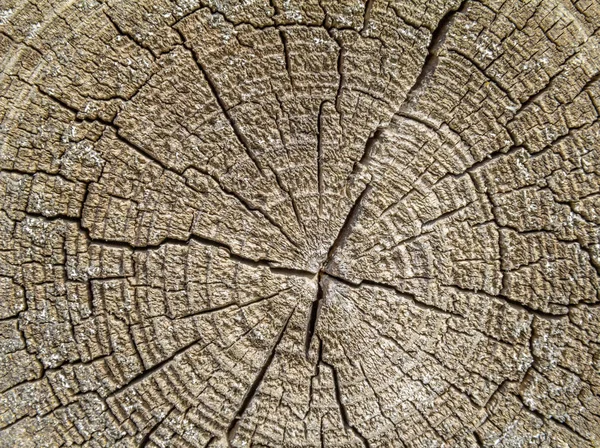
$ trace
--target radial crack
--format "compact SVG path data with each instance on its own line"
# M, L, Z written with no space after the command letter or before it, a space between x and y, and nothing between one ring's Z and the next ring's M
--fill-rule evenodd
M155 433L163 422L168 419L172 412L176 409L174 405L168 412L165 416L164 418L158 420L156 424L151 428L141 441L139 447L142 448L146 447L150 441L151 436Z
M370 448L370 444L363 434L357 429L355 425L351 424L349 418L347 409L342 397L338 374L336 367L334 365L330 364L325 361L321 360L322 364L330 368L332 374L334 386L335 396L340 412L340 414L344 427L351 430L354 435L359 439L366 448Z
M373 187L368 183L356 200L349 212L344 223L340 229L337 236L329 250L327 257L324 263L324 269L327 271L330 267L333 261L335 253L344 243L350 234L355 223L360 213L363 200L370 192Z
M48 2L0 10L0 47L4 47L0 142L0 230L4 260L0 277L0 354L5 358L0 405L10 406L0 436L8 444L40 444L72 427L89 443L153 445L186 441L208 446L349 446L431 444L482 446L519 441L561 440L574 446L587 446L600 436L593 395L597 374L593 365L600 312L598 213L599 53L600 16L587 6L530 4L525 0L488 5L468 0L449 0L438 8L426 2L284 1L143 2L143 11L128 2ZM67 412L70 428L53 425Z
M324 188L323 169L322 170L323 158L323 109L327 101L323 101L320 105L317 120L317 189L319 197L319 206L318 204L319 217L322 213L322 208Z
M285 67L289 77L292 88L294 88L294 81L291 70L291 63L288 45L288 40L284 30L280 28L279 30L279 35L282 43L284 56Z
M295 306L286 321L273 346L269 355L249 389L248 389L240 406L232 420L227 430L227 438L230 444L234 440L238 427L240 421L243 415L252 401L257 392L259 387L262 383L267 372L272 363L276 353L276 351L284 335L288 325L296 309Z
M361 30L362 34L368 27L370 20L373 6L374 0L367 0L365 4L365 7L363 21L363 26Z
M266 178L262 165L252 150L248 141L244 134L242 133L236 120L232 116L220 94L213 79L196 56L191 48L186 43L186 48L188 48L197 67L205 79L213 95L223 114L228 121L238 141L242 146L246 153L262 176ZM180 38L185 42L185 38L180 31Z
M320 311L322 301L324 293L323 292L323 287L324 275L322 271L320 271L317 278L317 291L316 296L314 300L311 305L310 314L309 320L307 326L307 330L305 342L305 355L307 359L309 352L315 332L316 326L318 319Z
M259 297L257 298L241 304L236 301L234 302L228 302L224 304L204 309L200 311L193 313L182 315L177 317L177 319L181 319L193 317L203 315L210 314L232 308L243 309L247 307L273 298L279 295L292 289L293 288L289 287L276 292L263 297Z
M426 81L433 73L437 67L439 60L439 50L445 41L453 20L455 16L463 11L467 4L467 0L463 0L457 9L451 9L441 18L436 29L433 31L428 49L428 52L421 70L414 83L407 94L406 98L399 110L400 112L405 105L409 103L415 98L418 91L422 89Z
M438 56L439 50L445 40L454 17L464 9L468 0L464 0L457 9L453 9L447 12L443 18L438 22L438 26L432 34L431 40L428 49L428 53L426 57L421 71L417 77L414 83L409 90L405 99L394 116L398 115L409 102L414 98L416 94L423 86L426 78L430 76L436 69L438 62ZM325 265L326 269L331 264L333 255L337 249L344 241L350 231L358 214L362 200L371 189L371 185L369 183L354 204L347 217L345 222L340 231L329 252ZM377 128L366 142L363 155L353 170L353 175L359 166L364 166L370 162L374 145L382 136L388 126L381 128ZM338 60L338 70L340 77L340 82L336 99L336 109L339 108L338 102L342 85L343 49L340 45L340 52ZM369 4L366 4L365 14L370 11Z

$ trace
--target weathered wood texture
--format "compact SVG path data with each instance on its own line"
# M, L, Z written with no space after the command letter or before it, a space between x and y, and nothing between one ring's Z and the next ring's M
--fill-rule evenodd
M587 447L600 446L600 36L600 4L592 0L367 0L230 0L46 1L0 0L0 446L325 447Z

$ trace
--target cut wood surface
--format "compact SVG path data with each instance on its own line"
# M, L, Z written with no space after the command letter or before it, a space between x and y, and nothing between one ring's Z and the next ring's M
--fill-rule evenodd
M458 447L599 447L600 437L600 3L596 0L140 0L0 0L0 447Z

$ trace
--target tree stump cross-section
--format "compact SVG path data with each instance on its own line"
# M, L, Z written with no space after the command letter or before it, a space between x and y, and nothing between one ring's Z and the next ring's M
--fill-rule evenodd
M596 0L76 0L0 0L0 447L529 447L600 447L600 3Z

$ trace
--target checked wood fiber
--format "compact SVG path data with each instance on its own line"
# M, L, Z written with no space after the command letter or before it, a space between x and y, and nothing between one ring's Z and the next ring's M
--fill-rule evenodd
M0 0L0 447L505 447L600 447L600 3L596 0L243 0Z

